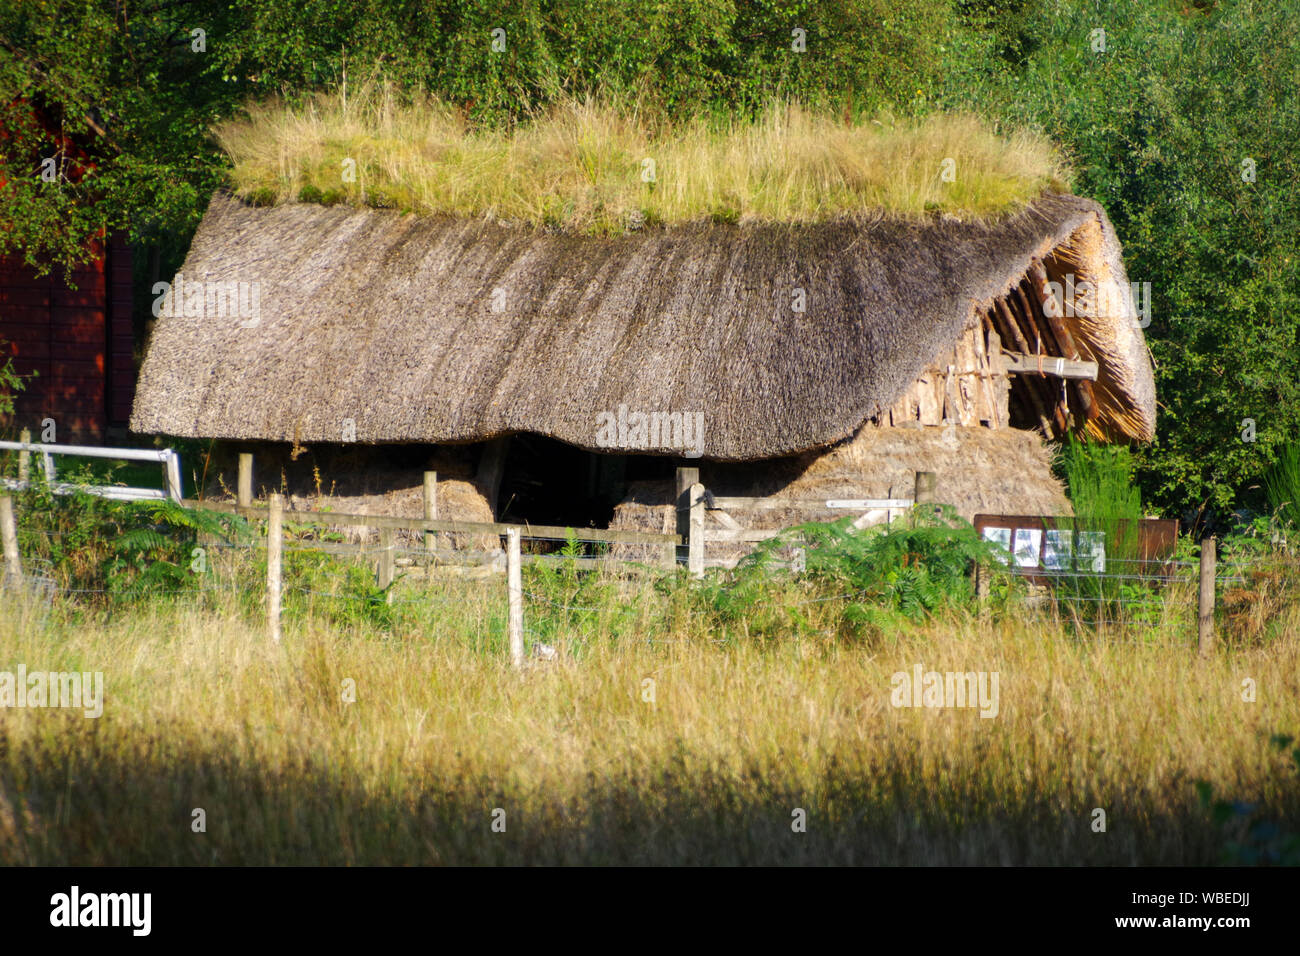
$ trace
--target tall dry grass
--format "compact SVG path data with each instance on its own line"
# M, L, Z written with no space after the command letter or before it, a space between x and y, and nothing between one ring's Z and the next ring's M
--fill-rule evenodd
M427 214L479 215L606 232L652 223L716 220L816 221L844 214L880 213L913 218L938 210L962 217L988 217L1011 211L1048 190L1066 190L1070 172L1056 148L1042 136L1024 130L1000 131L972 115L938 115L914 122L881 118L858 126L787 103L773 104L754 120L672 122L643 104L569 100L512 129L470 128L462 111L419 95L400 97L391 86L372 82L357 90L320 94L299 107L280 102L250 104L246 116L220 124L214 134L231 159L237 192L264 203L299 199L390 206ZM344 182L344 160L355 162L356 182ZM951 159L952 181L944 181L945 163Z
M1229 838L1196 799L1198 779L1294 829L1300 810L1297 779L1268 737L1300 728L1300 643L1295 636L1198 660L1189 646L1147 645L1136 632L1080 641L1057 624L1028 624L1020 613L984 622L957 617L884 640L849 642L826 635L758 641L701 630L699 616L643 593L645 632L635 639L603 633L599 616L556 633L561 659L512 674L498 645L503 589L498 582L436 585L425 596L442 601L435 626L394 632L329 625L308 610L292 617L282 647L269 645L259 619L219 600L152 604L108 616L60 608L9 613L0 622L0 668L103 671L108 686L103 718L51 710L0 710L0 862L21 864L294 863L599 863L1174 864L1218 862ZM989 720L972 710L899 709L890 705L891 676L921 663L926 669L999 672L999 713ZM796 807L807 812L807 833L791 829ZM1258 683L1255 702L1241 699L1246 677ZM1094 809L1106 810L1106 832L1093 832ZM206 812L206 833L191 829L196 807ZM496 808L505 810L505 833L491 829ZM348 679L355 681L355 704L342 700ZM532 602L529 625L546 610Z

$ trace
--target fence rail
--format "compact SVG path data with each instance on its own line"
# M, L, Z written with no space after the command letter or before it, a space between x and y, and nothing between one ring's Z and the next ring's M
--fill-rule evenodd
M521 523L481 522L415 518L306 510L285 510L284 521L289 524L314 524L322 526L359 527L420 532L503 535L517 529L523 539L564 541L570 538L587 543L638 544L676 546L684 543L679 535L667 533L579 528ZM267 520L269 508L256 505L242 506L237 503L188 499L182 502L187 507L232 513L259 520Z
M693 577L702 577L705 567L734 567L741 558L706 553L708 544L740 545L768 540L782 534L781 529L747 529L728 513L808 508L861 511L853 526L893 520L895 510L902 513L917 504L933 504L933 475L917 472L914 498L785 500L711 495L698 480L698 468L678 469L677 533L437 519L435 475L425 474L425 518L415 518L309 510L285 511L283 497L274 493L267 504L180 499L179 459L173 450L110 449L23 442L0 442L0 448L20 451L20 482L8 486L26 487L26 455L41 454L47 479L54 477L53 454L159 462L166 470L168 490L78 486L71 483L52 483L53 487L123 498L131 491L149 498L174 497L183 507L237 515L266 523L266 543L236 546L266 548L268 627L273 640L279 641L282 555L287 551L310 550L352 555L375 561L377 584L387 591L400 571L419 563L444 563L448 554L487 566L487 573L506 572L513 607L519 592L518 570L521 564L557 560L555 555L520 555L519 540L576 541L596 544L649 546L665 567L673 568L683 556ZM1137 573L1064 573L1011 566L1009 572L1054 581L1105 578L1159 585L1192 579L1191 568L1199 570L1198 622L1200 654L1208 654L1214 643L1213 619L1216 584L1243 582L1243 577L1217 577L1215 541L1203 540L1199 562L1144 559L1132 562ZM379 532L380 547L314 540L309 548L284 537L285 528L296 526L372 528ZM0 539L3 543L5 578L23 581L12 500L0 493ZM447 552L435 546L441 534L505 537L509 547L492 551L457 549ZM248 499L251 486L251 456L241 456L240 497ZM565 556L557 559L591 568L608 565L612 557ZM395 539L397 530L425 536L425 548L402 548ZM805 568L805 556L796 541L794 558L775 563L797 573ZM512 612L512 660L519 665L515 616ZM987 582L977 573L977 596L987 595ZM705 527L707 519L722 527Z
M170 499L179 502L182 496L182 488L179 455L171 449L112 448L37 442L30 441L30 432L23 430L20 441L0 441L0 450L19 451L18 479L0 478L0 485L12 490L24 490L30 487L30 455L39 454L46 483L54 494L85 493L115 500L153 500ZM56 481L57 473L54 456L157 462L162 466L165 490L111 485L87 485Z

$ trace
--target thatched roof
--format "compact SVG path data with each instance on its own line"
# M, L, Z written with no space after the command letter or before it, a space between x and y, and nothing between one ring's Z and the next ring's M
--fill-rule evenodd
M1001 223L840 221L816 225L698 225L651 229L616 238L585 237L483 221L415 217L388 211L302 205L255 209L220 194L213 199L182 270L184 281L258 283L261 317L254 323L237 315L160 318L140 378L131 425L136 432L231 439L336 442L346 438L349 419L359 442L467 442L518 432L538 433L593 450L615 451L599 437L599 414L632 411L702 413L704 458L746 461L801 452L842 440L895 399L976 313L1020 280L1032 258L1063 246L1081 229L1101 235L1091 269L1126 284L1117 241L1100 205L1074 196L1049 196ZM1144 341L1130 314L1095 318L1092 334L1110 386L1106 394L1135 438L1149 438L1154 428L1154 387ZM794 312L795 289L804 289L807 310Z

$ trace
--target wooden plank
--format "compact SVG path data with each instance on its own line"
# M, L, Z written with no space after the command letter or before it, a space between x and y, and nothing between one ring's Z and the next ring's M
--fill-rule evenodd
M1098 362L1072 360L1054 356L1041 356L1041 370L1043 375L1066 379L1095 381L1098 374L1099 366ZM1009 374L1039 374L1040 356L1030 355L1012 352L1003 352L1002 356Z
M512 667L517 670L523 667L525 656L523 633L523 598L521 576L521 554L520 535L518 529L511 529L507 535L508 637L510 658Z
M913 502L909 499L777 499L765 497L715 496L714 501L716 507L721 509L745 511L750 510L760 511L793 508L818 509L853 509L884 508L903 509L910 508Z
M855 529L860 530L879 523L892 521L893 510L885 509L874 509L866 512L853 521L852 525Z
M706 509L707 514L711 515L716 521L724 527L729 529L736 530L740 529L741 525L733 518L723 510L718 507L713 509Z
M1198 654L1203 657L1209 656L1213 652L1215 639L1214 621L1216 559L1216 542L1214 537L1208 537L1202 540L1199 569L1198 612Z
M438 515L437 500L437 471L425 471L423 481L423 493L424 515L427 520L437 520ZM431 532L425 532L425 546L427 551L432 552L437 549L438 535Z
M737 530L718 530L708 529L703 532L703 541L710 542L754 543L768 540L780 534L783 529L760 530L749 530L745 529Z
M929 471L916 471L914 479L914 500L917 505L934 503L937 486L937 474Z
M252 499L253 477L253 453L239 453L237 491L237 500L240 507L251 507Z
M699 468L679 466L676 470L675 477L675 491L674 498L676 514L676 533L685 541L689 537L690 491L691 487L700 481Z
M690 507L690 532L688 538L688 571L694 577L702 577L704 568L705 544L708 538L703 526L704 522L704 505L703 500L704 486L698 482L692 485L689 493ZM720 533L729 534L737 534L742 532L728 531Z
M982 326L976 333L976 358L980 372L979 380L984 403L983 411L988 412L978 416L979 420L987 422L992 429L1000 428L1002 423L996 391L991 380L992 372L992 365L986 345L986 335L990 331ZM991 324L986 317L984 325Z
M825 501L825 507L832 509L874 510L883 509L903 510L911 507L914 502L910 499L830 499Z
M418 519L376 515L363 515L304 510L285 512L285 519L296 524L313 524L321 526L356 526L415 531L431 531L468 534L504 534L517 527L523 537L562 540L571 532L576 540L609 543L634 544L684 544L677 535L651 532L591 529L580 529L541 525ZM182 503L188 507L233 513L257 520L264 520L268 511L262 506L242 507L232 502L187 500Z

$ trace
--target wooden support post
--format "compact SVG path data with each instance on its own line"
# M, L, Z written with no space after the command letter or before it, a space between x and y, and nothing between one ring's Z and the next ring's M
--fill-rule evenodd
M690 489L700 481L700 471L698 467L677 467L676 472L674 500L676 504L676 534L687 540L690 534L690 510L691 506Z
M520 529L512 528L507 531L508 636L511 665L517 669L522 668L525 658L523 634L523 620Z
M279 493L273 493L270 497L267 527L267 599L269 635L273 643L279 644L281 640L281 589L283 496Z
M18 549L15 516L11 496L7 495L0 495L0 541L3 545L4 565L4 575L12 578L14 586L18 586L21 576L21 567Z
M688 494L689 506L688 570L692 577L699 578L703 576L705 555L704 526L704 504L703 500L704 486L697 481L690 488Z
M18 480L24 482L28 481L30 477L30 451L26 449L22 449L19 453L18 464ZM31 443L31 434L30 429L21 429L19 437L20 442L27 444Z
M1211 654L1215 642L1214 623L1216 564L1216 541L1214 537L1206 537L1201 543L1198 612L1198 651L1201 656L1207 656Z
M937 475L932 472L923 472L919 471L914 473L913 506L910 511L908 519L910 527L914 527L919 513L919 507L923 505L933 505L935 497L935 489L937 485Z
M392 595L389 589L393 583L395 571L395 531L391 528L380 528L380 552L377 573L377 583L379 588L386 590L385 599L387 604L392 604Z
M937 473L925 471L917 471L915 475L914 493L913 498L914 504L930 504L935 502L937 483Z
M1009 396L1011 385L1006 372L1000 337L991 322L987 333L986 356L993 392L993 398L999 418L999 428L1003 424L1010 426L1010 417Z
M252 502L253 474L253 453L239 453L237 492L237 504L241 507L250 507Z
M987 602L990 592L990 580L989 570L982 565L977 563L975 569L975 587L979 618L986 618L988 614Z
M488 442L484 448L478 466L475 482L492 511L494 521L499 519L498 496L510 441L509 437L499 437Z
M437 471L424 471L423 492L424 516L426 520L437 520ZM438 536L436 532L426 532L424 536L425 550L431 553L436 550Z

